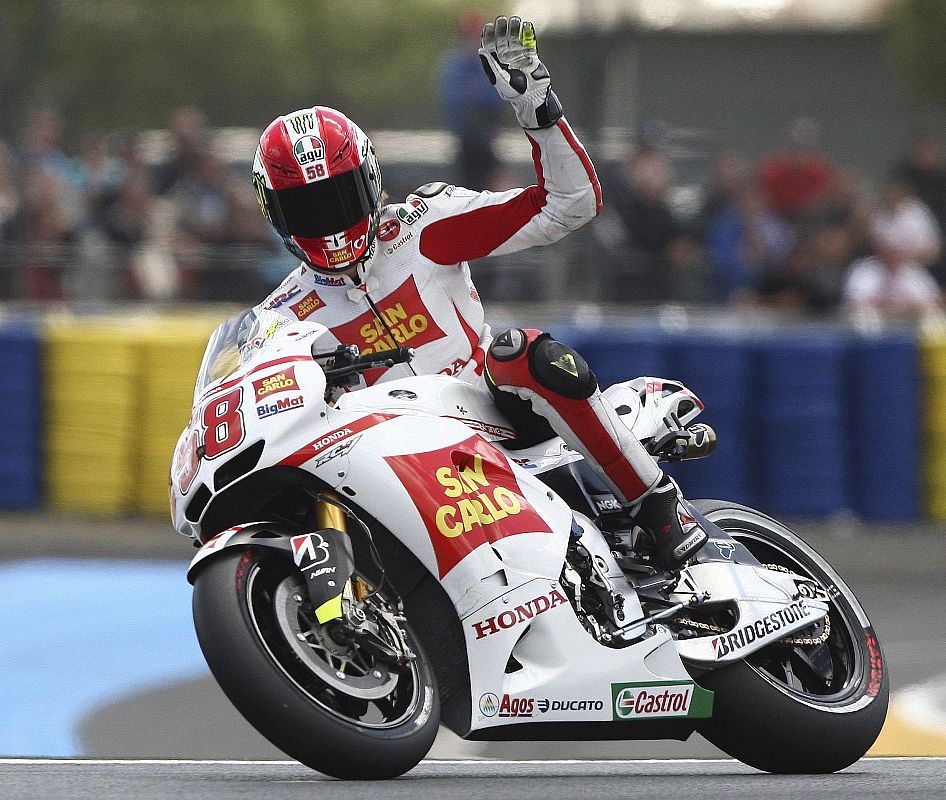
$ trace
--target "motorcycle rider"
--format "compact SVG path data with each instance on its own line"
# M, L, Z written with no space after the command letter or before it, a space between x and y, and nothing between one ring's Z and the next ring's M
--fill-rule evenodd
M326 326L339 343L358 345L363 353L408 346L416 350L414 362L364 377L367 383L423 373L445 373L488 388L499 408L509 417L524 445L559 435L572 449L579 450L653 542L652 559L661 567L677 569L705 544L707 535L681 507L677 485L663 473L599 391L596 378L581 355L541 330L513 328L493 338L471 277L467 261L553 243L591 220L602 208L601 191L592 162L565 119L546 67L537 57L534 25L502 16L484 26L479 54L488 79L513 109L531 144L538 184L502 192L481 192L442 183L427 183L408 196L406 202L383 205L380 169L370 139L342 113L320 105L277 118L263 132L254 162L253 179L264 215L278 232L288 250L304 262L259 306L293 319L311 318Z

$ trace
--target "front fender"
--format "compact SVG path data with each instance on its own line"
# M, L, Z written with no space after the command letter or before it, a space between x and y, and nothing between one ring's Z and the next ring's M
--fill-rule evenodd
M294 562L303 577L317 619L321 624L342 616L342 591L354 571L354 559L350 539L344 532L331 528L301 533L285 525L267 522L255 522L231 527L203 545L189 565L187 579L192 585L208 560L233 547L263 547L282 551Z
M256 522L247 524L236 525L222 532L202 545L189 564L187 575L187 581L193 585L196 577L209 559L217 556L226 549L241 546L265 547L284 551L290 558L292 550L290 540L292 532L288 526L277 523L265 522Z

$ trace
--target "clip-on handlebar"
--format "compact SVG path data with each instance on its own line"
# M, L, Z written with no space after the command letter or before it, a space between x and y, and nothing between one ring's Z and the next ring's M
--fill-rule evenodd
M377 368L388 368L400 363L408 363L414 358L414 348L403 347L360 355L358 347L354 345L339 345L335 350L322 353L312 352L313 359L320 362L324 361L323 368L328 385L334 387L351 386L357 384L359 375L367 370Z

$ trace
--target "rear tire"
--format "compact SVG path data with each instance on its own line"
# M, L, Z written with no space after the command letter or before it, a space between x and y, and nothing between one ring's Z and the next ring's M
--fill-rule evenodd
M422 647L405 623L400 623L416 659L400 670L361 651L335 653L331 639L307 629L304 615L299 614L292 596L305 596L305 584L288 555L271 549L235 549L210 559L194 581L193 610L196 629L202 651L219 685L244 717L273 744L302 763L325 774L344 779L387 779L408 772L427 754L438 732L440 709L437 683ZM308 635L307 642L290 640Z
M720 501L697 501L694 505L709 519L743 544L764 564L775 563L812 578L829 596L830 633L824 642L813 646L773 644L735 664L698 676L698 684L715 692L713 716L698 729L708 740L745 764L773 773L831 773L845 768L861 758L875 741L885 721L889 692L888 670L876 636L857 598L822 556L782 524L746 506ZM804 630L794 636L804 638Z

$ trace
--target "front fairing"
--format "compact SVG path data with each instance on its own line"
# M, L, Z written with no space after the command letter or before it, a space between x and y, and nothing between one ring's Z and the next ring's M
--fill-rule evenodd
M556 578L560 572L572 516L566 504L487 441L508 437L512 432L484 390L445 376L418 376L344 395L334 407L325 403L325 374L311 356L312 344L326 329L318 325L260 317L220 326L205 357L191 421L179 439L171 474L172 514L177 531L204 540L202 523L205 511L219 495L248 475L277 465L304 470L351 499L398 534L434 575L444 578L471 553L487 563L476 568L477 580L502 568L500 553L529 575ZM232 358L236 346L239 364L233 373L216 378L213 366Z
M291 324L245 312L252 316L239 315L221 326L211 338L200 371L191 420L179 438L171 465L170 486L171 514L176 531L202 540L201 522L207 508L219 493L253 471L277 464L282 457L312 440L309 433L324 425L327 407L324 397L326 385L324 371L311 357L312 343L326 330L323 326L303 323Z

